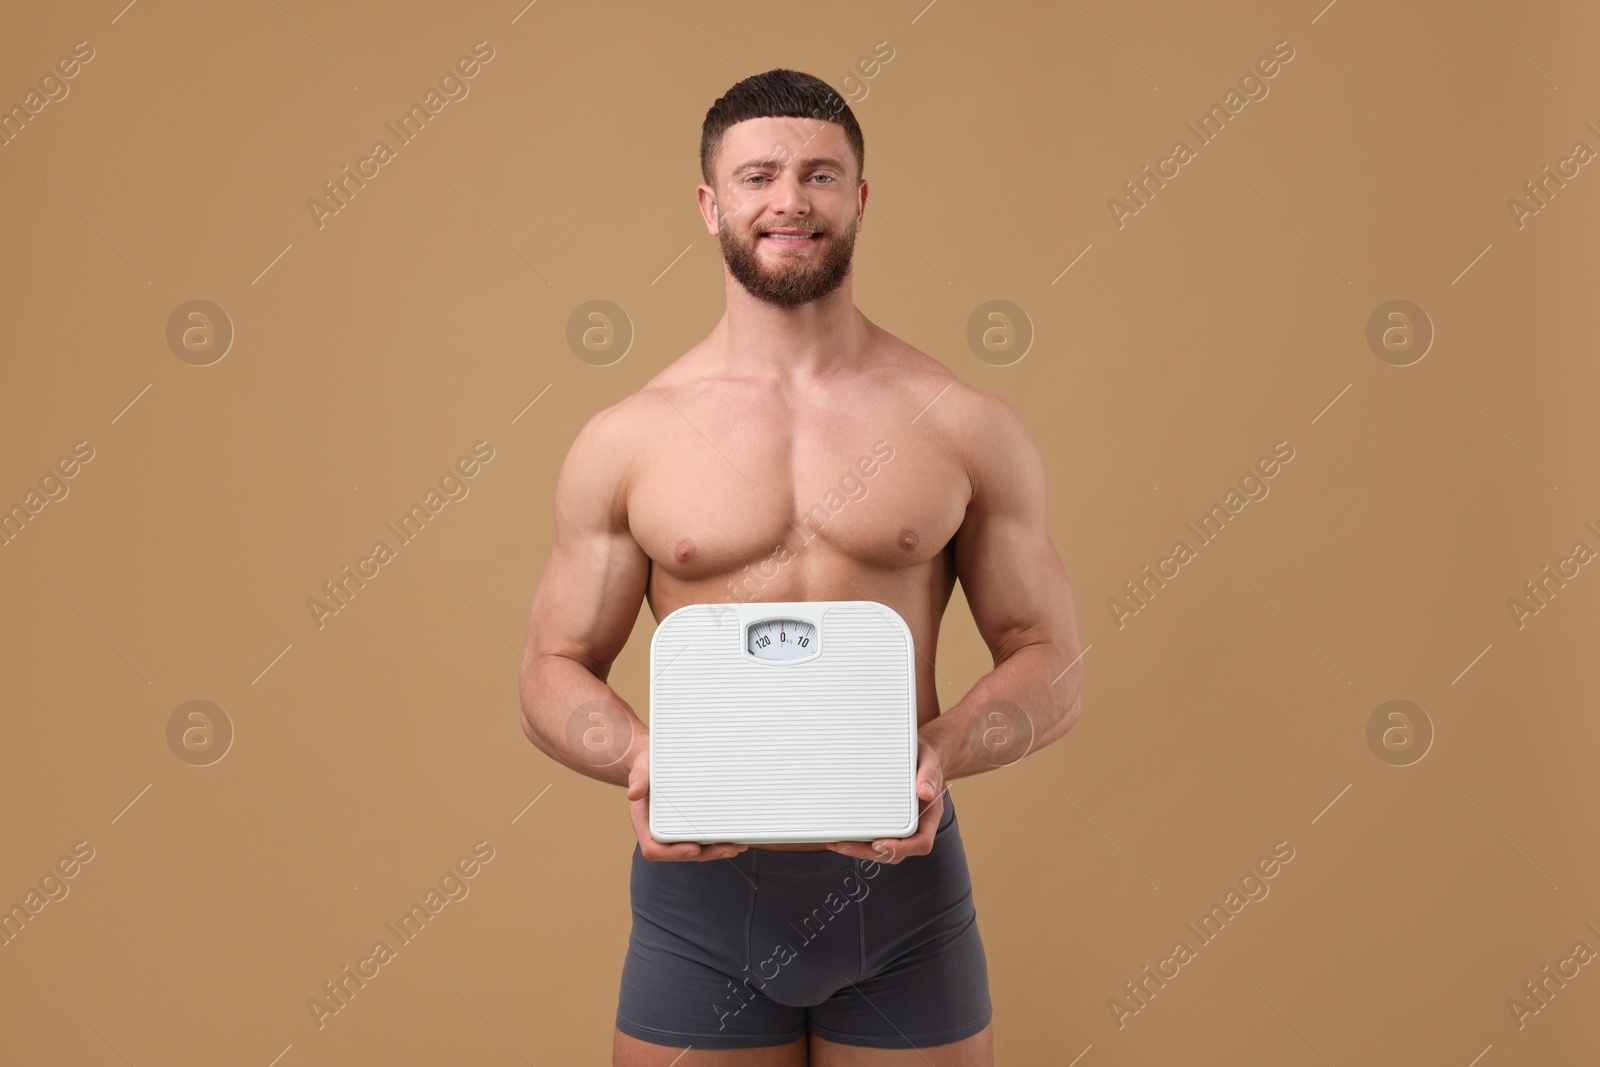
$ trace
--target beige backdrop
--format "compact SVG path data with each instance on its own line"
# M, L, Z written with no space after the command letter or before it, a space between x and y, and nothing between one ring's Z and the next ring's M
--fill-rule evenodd
M845 90L865 129L871 198L857 253L856 299L870 318L1016 406L1048 459L1050 528L1076 589L1088 677L1080 725L1018 766L957 783L1005 1064L1553 1065L1591 1062L1600 1043L1595 674L1600 498L1593 428L1600 10L1574 1L1523 9L1505 0L1187 4L901 2L759 6L708 3L236 4L109 2L11 7L0 35L0 102L13 111L0 152L6 250L0 504L13 511L0 557L6 628L1 904L13 912L0 953L1 1060L77 1064L605 1064L628 923L629 826L621 793L550 762L519 731L516 675L530 598L552 542L552 480L576 430L705 335L723 310L719 254L694 209L699 125L709 104L740 76L790 65ZM938 653L945 706L992 665L958 594ZM309 1003L382 939L395 955L321 1025ZM395 552L335 614L309 604L381 539ZM612 678L646 708L647 612ZM1126 590L1182 539L1195 551L1141 606ZM409 945L386 928L433 889L446 904ZM433 489L442 508L412 544L386 528ZM433 90L437 112L409 144L386 129ZM613 304L589 348L568 339L595 299ZM1215 504L1237 512L1210 544L1187 529ZM1209 944L1188 929L1216 903L1233 917ZM323 189L349 166L371 176L339 205ZM1293 856L1265 880L1244 877L1273 848ZM1275 445L1293 458L1250 478ZM1212 142L1189 129L1217 105Z

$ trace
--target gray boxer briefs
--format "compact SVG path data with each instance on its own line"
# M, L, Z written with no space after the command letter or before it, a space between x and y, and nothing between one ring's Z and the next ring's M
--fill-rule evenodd
M920 1048L959 1041L981 1031L991 1019L986 963L953 802L949 792L932 851L891 865L853 859L831 851L777 852L752 847L731 858L698 862L650 862L635 847L629 884L633 922L622 974L616 1028L650 1043L710 1049L772 1046L790 1043L810 1032L839 1043L878 1048Z

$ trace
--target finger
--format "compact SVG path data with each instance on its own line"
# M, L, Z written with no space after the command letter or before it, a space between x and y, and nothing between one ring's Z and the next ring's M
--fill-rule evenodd
M879 861L896 864L909 855L924 855L931 852L942 810L942 800L927 806L919 819L917 831L909 837L897 839L883 839L876 843L887 849L888 857Z
M650 838L641 840L641 854L648 860L654 862L678 862L694 860L702 854L698 845L684 842L668 843L657 842Z
M649 824L650 805L647 797L643 799L633 800L628 804L630 821L640 845L641 853L647 860L656 861L687 858L685 854L693 843L666 843L657 841L650 833Z
M647 801L630 803L630 817L640 844L641 855L651 862L676 862L728 858L743 851L746 846L734 844L701 845L695 842L659 842L649 833L648 818L649 806Z
M630 771L628 780L627 797L630 801L636 801L642 799L648 792L649 769L647 760L640 760L635 762Z
M944 800L942 792L938 799L928 805L919 824L918 832L914 836L919 845L919 855L931 852L935 842L938 829L943 819Z
M919 832L911 837L891 840L886 845L888 852L887 858L879 861L891 864L897 864L909 856L923 855L931 851L932 840L931 835L919 829Z
M648 805L643 803L631 805L634 825L643 857L653 862L684 861L699 858L704 850L696 842L660 842L651 836L648 827Z
M629 816L640 846L641 855L650 862L681 861L699 858L703 850L694 842L659 842L651 834L649 828L648 765L646 760L640 759L630 773L629 802ZM638 796L634 795L637 784Z
M736 843L712 843L702 844L691 842L673 843L662 858L673 861L682 861L701 862L732 858L744 852L749 846Z
M699 855L694 858L698 861L702 861L722 859L729 859L744 852L749 846L736 843L726 842L706 845L702 848Z
M629 803L629 813L630 821L640 845L641 851L645 858L653 860L661 858L661 852L666 846L652 838L649 828L649 814L648 803L644 801L635 801Z

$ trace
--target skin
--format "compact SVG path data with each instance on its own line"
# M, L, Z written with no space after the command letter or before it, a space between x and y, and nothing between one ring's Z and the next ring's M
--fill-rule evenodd
M991 770L1056 741L1076 723L1081 709L1082 665L1072 586L1047 531L1044 462L1021 420L1002 398L960 381L943 365L873 324L854 306L847 248L861 229L868 190L842 127L820 120L761 118L728 129L715 160L715 184L696 189L701 218L723 246L727 311L708 336L632 395L597 414L581 429L562 466L555 493L555 544L534 596L520 682L523 732L542 752L583 774L627 788L629 814L644 858L657 862L720 860L749 848L833 851L889 864L931 851L948 781ZM656 622L686 603L878 600L906 619L917 651L920 822L913 836L895 840L767 845L659 843L649 836L648 727L605 681L646 599ZM965 1040L925 1049L878 1050L808 1038L780 1048L686 1051L614 1033L613 1065L973 1065L993 1064L992 1029ZM941 619L957 578L995 667L942 713L934 657ZM784 245L760 233L777 227L821 231L818 239ZM894 450L869 478L860 476L880 440ZM856 488L846 497L840 479L854 471Z

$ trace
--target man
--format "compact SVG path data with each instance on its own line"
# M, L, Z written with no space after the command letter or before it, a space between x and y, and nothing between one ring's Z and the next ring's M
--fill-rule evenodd
M626 787L637 843L630 882L634 924L623 972L612 1055L615 1066L993 1064L986 965L948 781L995 768L1058 739L1078 720L1082 670L1072 587L1046 530L1046 478L1040 454L1011 407L870 322L853 304L850 265L867 198L862 133L848 105L820 79L780 68L740 81L710 108L703 125L698 208L723 250L727 311L710 334L636 393L595 415L574 440L555 488L555 546L534 596L521 682L524 733L540 750L581 773ZM683 604L740 601L875 600L895 609L909 624L917 654L920 822L913 836L891 841L772 845L658 843L649 835L649 729L605 681L645 597L657 621ZM941 715L933 660L941 618L957 577L996 667Z

